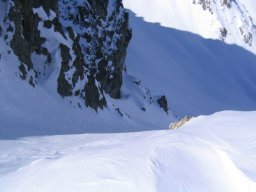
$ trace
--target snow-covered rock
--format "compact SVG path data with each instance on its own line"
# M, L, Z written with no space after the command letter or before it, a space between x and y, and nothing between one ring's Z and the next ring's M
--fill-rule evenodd
M63 0L45 1L31 1L9 0L1 2L3 8L1 20L5 40L19 60L18 66L21 78L29 82L33 86L39 85L48 79L55 68L61 68L57 80L57 86L56 90L62 97L75 97L84 99L84 104L78 103L79 106L89 106L95 109L102 108L106 105L105 94L109 94L112 98L121 98L122 75L126 53L126 49L131 38L131 32L128 21L128 14L122 6L122 2L118 0L105 1L67 1Z
M81 119L88 116L86 107L92 108L99 113L104 107L107 112L111 111L113 118L117 113L120 118L126 118L132 121L145 118L149 119L155 111L160 112L162 118L166 116L165 123L172 119L172 115L166 103L164 110L160 109L158 101L162 96L157 91L154 95L135 78L125 72L125 64L126 50L132 34L129 25L129 16L127 10L123 9L122 1L118 0L102 1L79 1L53 0L40 1L0 0L0 7L0 68L1 72L0 78L7 81L2 81L1 90L2 103L6 106L11 106L10 94L15 95L16 102L24 106L19 98L32 99L27 105L34 112L28 111L25 119L29 119L35 114L40 114L37 106L40 100L47 100L41 108L57 112L58 116L63 113L57 103L64 100L63 105L69 105L78 109L75 113ZM0 133L9 126L13 127L12 123L9 118L5 119L11 113L19 113L25 109L1 112L3 120L0 124ZM29 88L22 84L17 85L13 75L28 82L34 89ZM50 121L51 129L56 126L65 130L68 125L62 125L62 120L54 123ZM83 125L72 129L88 130L88 123L80 123ZM25 127L23 120L17 118L16 126ZM40 123L36 123L38 128L46 127L46 119ZM70 113L68 112L61 118L70 119ZM42 118L49 114L41 114ZM18 94L16 86L20 88ZM70 111L69 106L65 110ZM13 88L11 92L6 91ZM58 102L51 102L52 99Z
M197 34L205 38L218 39L230 44L236 44L243 47L251 52L256 53L256 16L255 14L256 4L254 0L156 0L124 0L124 4L126 8L130 9L139 16L144 17L146 21L153 22L157 22L164 26Z

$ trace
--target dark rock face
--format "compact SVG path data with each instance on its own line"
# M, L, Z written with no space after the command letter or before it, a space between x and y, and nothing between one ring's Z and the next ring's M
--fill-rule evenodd
M224 41L227 36L228 32L226 28L221 28L220 31L220 39Z
M229 8L231 8L231 4L232 6L231 2L234 0L223 0L222 4L228 7Z
M60 17L63 23L69 21L67 25L72 25L77 27L76 33L80 36L81 41L86 42L86 45L82 43L82 51L85 56L86 64L96 80L101 84L101 89L114 98L120 98L120 90L122 83L122 73L124 66L124 62L126 54L126 49L131 38L131 32L128 21L128 14L124 9L120 0L109 1L103 0L91 0L80 3L76 1L72 2L66 0L62 0L60 3L60 7L62 11L60 11ZM64 7L70 7L67 9ZM110 10L108 10L110 6ZM86 30L82 29L86 28Z
M157 100L157 101L160 107L168 114L168 104L166 96L162 96L158 99Z
M126 50L132 35L129 25L129 19L128 14L123 7L121 0L90 0L80 1L58 0L9 0L10 7L8 18L10 25L8 30L13 32L13 36L10 40L10 45L14 53L20 61L19 69L21 78L28 81L31 85L36 86L40 75L47 73L46 69L60 63L60 71L57 80L57 92L63 97L77 97L84 100L85 105L96 109L103 108L106 104L105 94L109 94L111 98L121 98L122 75L126 54ZM39 56L44 58L42 62L38 63L33 59L33 55ZM58 43L55 50L48 46L49 42L53 42L55 38L54 44ZM61 60L52 61L58 51ZM63 41L56 40L56 34L61 34ZM42 15L42 10L47 17ZM48 31L49 36L44 34Z
M101 99L99 93L101 92L99 91L97 86L96 85L95 78L93 76L89 76L88 79L88 83L85 85L84 90L85 94L85 98L87 102L86 104L90 107L96 109L99 107L102 108L105 106L106 106L106 101L104 97L102 98Z
M210 9L210 1L208 0L199 0L197 3L202 5L203 9L205 10ZM193 3L197 2L194 0Z
M216 2L209 0L193 0L194 5L195 4L199 4L203 6L201 7L205 10L210 10L208 11L212 12L212 8L211 5L212 1L214 3ZM228 8L231 8L232 4L233 3L231 2L235 0L221 0L220 1L223 7L224 6Z
M69 55L70 50L66 45L62 44L60 45L61 53L62 62L61 65L61 70L57 82L58 80L58 85L57 90L58 88L58 93L62 95L63 96L71 96L72 94L72 87L68 82L65 77L65 73L69 71L70 70L69 63L71 59L70 53Z
M32 51L37 53L46 55L50 58L50 54L46 48L41 45L47 40L41 37L38 28L38 24L40 20L39 16L33 12L33 8L36 8L42 5L48 13L49 9L56 10L56 2L52 1L47 2L42 0L33 1L29 0L13 0L12 5L9 11L8 18L13 23L14 31L13 37L10 43L11 47L21 63L19 68L21 73L21 78L24 79L28 78L31 85L35 86L37 73L33 68L33 64L31 58ZM33 71L34 75L27 77L28 71ZM11 24L8 28L12 28Z

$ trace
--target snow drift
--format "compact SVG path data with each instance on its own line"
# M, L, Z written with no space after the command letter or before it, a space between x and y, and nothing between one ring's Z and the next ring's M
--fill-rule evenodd
M60 191L65 192L76 191L99 192L97 191L115 192L119 191L126 192L182 192L186 191L193 192L205 191L212 192L254 192L256 188L256 171L255 112L222 112L209 117L203 116L193 120L183 127L175 131L158 131L124 134L95 134L27 138L16 140L0 141L0 180L1 192L53 192Z

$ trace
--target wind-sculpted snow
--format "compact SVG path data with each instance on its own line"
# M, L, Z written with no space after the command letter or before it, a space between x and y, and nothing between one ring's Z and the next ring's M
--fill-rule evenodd
M203 116L192 120L181 128L175 131L157 131L123 134L95 134L24 138L19 140L12 140L0 141L0 180L1 192L54 192L58 191L67 192L79 191L96 192L100 191L115 192L182 192L186 191L193 192L205 191L210 192L256 192L256 144L255 140L256 132L254 127L256 112L221 112L209 117Z

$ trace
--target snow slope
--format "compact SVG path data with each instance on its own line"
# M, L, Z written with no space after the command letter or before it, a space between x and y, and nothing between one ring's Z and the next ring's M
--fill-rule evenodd
M0 63L0 119L0 139L19 138L29 136L35 136L67 134L92 133L102 133L125 132L148 130L167 128L169 123L173 120L172 114L167 115L164 111L155 104L151 104L142 99L146 91L132 83L124 83L123 90L124 98L119 100L115 100L108 98L108 102L111 107L96 112L90 108L85 108L81 109L73 106L68 101L64 100L56 93L44 87L40 87L34 88L25 82L21 81L13 71L17 70L15 63L10 61L5 62L5 55L3 54ZM53 81L50 81L45 85L54 86ZM132 82L133 78L125 74L125 78L130 78ZM144 107L148 110L144 111L140 107ZM139 96L134 96L133 93L137 93Z
M181 129L175 130L149 131L157 129L166 129L169 123L175 120L174 116L209 114L225 109L240 110L256 110L256 78L256 56L237 45L229 45L221 41L202 38L218 39L218 29L222 26L217 18L227 12L212 15L202 9L201 5L183 4L185 0L170 1L160 0L139 1L125 0L125 5L131 9L130 19L133 30L133 37L126 62L128 73L124 73L124 83L122 87L122 99L118 100L107 98L108 108L96 112L88 108L79 109L67 99L63 99L56 93L56 80L60 65L51 71L50 78L35 89L19 79L18 61L4 40L0 38L0 153L0 192L96 192L100 191L113 192L185 192L256 192L256 138L255 122L256 112L236 112L232 111L220 112L210 116L202 116L193 119ZM151 94L167 95L169 106L169 115L165 114L157 105ZM239 38L231 35L227 37L226 42L239 44ZM172 14L171 25L165 25L162 19L166 19L168 14ZM245 6L253 1L243 0ZM253 52L252 48L240 45ZM148 131L143 132L123 133L133 131ZM229 11L238 14L234 8ZM146 18L137 17L133 12ZM59 56L57 51L55 57L57 61ZM209 26L208 19L214 22ZM251 16L253 9L248 10ZM0 10L0 18L4 15Z
M101 191L112 192L116 191L129 192L145 191L150 192L199 192L203 191L214 192L256 192L256 149L255 112L236 112L226 111L208 117L204 116L194 119L180 129L173 131L154 131L137 133L107 134L92 134L26 138L15 140L0 140L0 180L1 192L64 192L79 191L96 192Z
M56 46L58 41L64 41L60 34L52 32L52 41L47 41L47 47L57 51L53 56L54 67L49 70L48 78L40 82L40 86L31 87L20 80L18 67L20 63L4 40L5 30L0 38L0 51L1 55L0 64L0 138L15 138L29 136L84 133L139 131L146 130L163 129L167 127L169 123L175 120L175 115L179 118L185 115L211 114L217 111L226 110L256 110L255 98L256 90L256 56L235 45L228 45L220 41L205 39L198 35L162 26L153 22L157 21L164 25L161 18L168 18L169 13L175 14L175 18L180 18L179 20L172 17L171 23L175 21L173 27L191 31L190 27L195 26L190 24L193 20L186 19L188 12L184 11L176 12L167 10L169 3L173 3L172 9L183 10L180 1L150 1L144 6L146 1L124 1L124 5L140 15L143 15L148 22L136 16L131 11L130 22L133 29L133 37L129 48L126 62L128 74L124 73L121 99L117 100L107 97L108 108L101 110L97 113L88 108L78 109L76 98L64 99L56 93L57 86L56 82L60 69L60 53ZM160 109L156 101L157 96L166 95L169 103L169 115ZM205 11L201 12L196 10L190 13L196 17L207 18L204 14L209 14ZM201 9L201 5L192 5L185 10ZM41 17L48 17L40 8L33 10L38 12ZM207 22L202 21L195 23L201 25L203 30ZM41 33L47 36L46 30L41 30ZM102 127L100 122L105 122L106 126ZM5 15L1 9L0 16ZM1 1L3 6L8 6ZM188 26L186 29L181 26ZM40 57L35 59L40 61ZM4 23L1 24L6 27Z
M194 33L206 38L222 40L229 44L236 44L243 47L251 52L256 53L256 17L255 13L256 5L254 0L235 0L231 1L227 0L157 0L142 0L138 1L134 0L124 0L125 7L131 10L139 16L144 17L147 22L158 22L163 26Z
M15 62L1 62L5 60L3 54L0 62L0 107L0 139L16 138L30 136L35 136L67 134L92 133L104 133L137 131L159 129L163 127L167 127L172 118L163 112L159 107L145 103L147 110L146 112L142 111L139 105L141 104L139 98L129 96L129 92L127 92L127 98L117 101L109 99L109 101L114 107L103 110L99 110L98 113L89 108L80 109L71 105L71 104L61 98L57 93L46 91L48 90L40 87L35 88L20 80L13 71L15 71L16 67ZM121 116L122 109L127 109L130 115L124 114ZM120 108L120 113L115 109L118 105ZM142 94L140 90L135 90L133 91ZM6 63L12 63L12 65L6 65ZM129 89L131 92L133 89ZM153 114L155 115L153 119Z
M128 73L132 74L142 81L145 87L147 87L153 92L157 91L167 96L169 103L169 107L177 116L208 114L223 110L256 110L256 105L255 99L256 91L256 59L255 55L236 45L229 45L221 41L202 38L201 36L188 32L177 30L172 28L164 27L156 23L148 22L144 21L144 18L139 17L134 14L132 9L130 13L130 23L133 30L133 37L130 43L126 62ZM165 14L164 9L162 14Z

